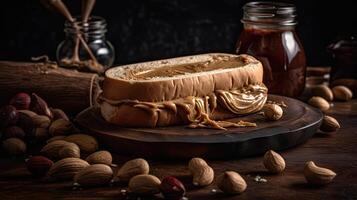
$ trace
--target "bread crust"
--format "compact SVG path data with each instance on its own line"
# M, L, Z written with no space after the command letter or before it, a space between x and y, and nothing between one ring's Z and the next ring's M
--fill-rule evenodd
M131 127L149 127L166 126L184 124L201 124L211 126L215 126L215 122L211 120L221 120L233 117L239 115L244 115L256 112L262 109L267 99L267 88L262 84L258 85L251 85L240 89L227 91L217 91L214 93L204 97L193 97L191 96L170 101L156 102L143 102L135 100L123 100L115 101L106 99L103 97L100 98L101 109L101 113L104 119L108 122L122 126Z
M200 55L183 57L150 62L128 65L110 69L106 73L106 77L103 84L103 97L107 99L116 100L123 100L125 99L152 102L158 102L172 100L189 96L201 97L210 94L217 90L228 90L234 88L241 88L253 84L258 84L262 83L263 75L263 69L262 65L258 60L251 56L243 54L242 55L222 54L204 54ZM117 68L125 68L156 67L168 65L167 63L174 65L175 62L179 64L184 63L190 63L200 61L204 62L205 60L213 58L211 56L224 56L238 59L242 61L242 66L229 69L217 70L211 73L197 74L198 75L192 74L191 76L166 79L157 79L148 81L144 80L131 80L115 77L114 76L115 71L122 71Z
M151 113L144 110L143 109L128 105L124 105L116 106L104 101L101 105L101 112L104 119L110 123L125 127L157 127L178 125L187 124L191 124L185 117L181 117L180 113L175 113L169 110L160 110L157 114L157 118ZM211 114L210 118L214 120L220 120L232 118L237 115L225 109L222 109L222 107L218 107L215 112Z

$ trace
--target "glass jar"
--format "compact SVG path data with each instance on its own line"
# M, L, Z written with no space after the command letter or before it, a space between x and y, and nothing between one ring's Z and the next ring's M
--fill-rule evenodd
M102 72L113 64L115 55L113 46L108 40L107 42L105 35L107 31L107 25L105 19L101 17L95 16L91 16L87 23L82 22L80 18L73 18L76 20L74 22L66 21L64 31L66 35L65 39L58 45L57 50L57 60L60 65L66 67L76 67L80 70L82 69L91 71ZM77 36L79 32L81 39ZM99 65L101 70L97 70ZM84 39L85 45L83 42Z
M330 54L331 59L331 63L330 82L333 86L335 81L342 82L339 80L346 79L344 80L352 79L357 80L357 39L352 36L349 38L344 38L333 43L328 46L327 49Z
M244 28L236 44L236 53L241 54L249 54L257 58L262 62L264 70L264 75L263 82L268 88L270 94L277 94L292 97L298 97L303 91L305 85L306 65L306 60L304 50L295 30L296 20L296 9L294 5L285 3L271 2L251 2L244 5L244 15L242 21Z

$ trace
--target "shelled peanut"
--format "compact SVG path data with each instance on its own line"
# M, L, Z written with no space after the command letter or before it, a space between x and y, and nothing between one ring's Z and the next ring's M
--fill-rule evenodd
M352 91L348 88L344 86L336 86L331 89L328 86L324 85L317 85L312 88L312 95L313 95L308 101L309 104L315 107L320 109L321 111L325 112L330 109L330 102L334 100L339 101L348 101L352 99L353 95ZM322 121L320 128L321 131L325 133L335 132L336 131L340 128L340 124L339 123L336 119L331 116L325 115Z
M303 174L307 182L308 183L314 185L326 185L332 182L336 175L336 173L329 169L317 166L313 161L310 161L306 162L303 170ZM285 169L286 165L285 161L283 157L277 153L271 150L270 150L265 153L263 162L265 167L269 172L278 174L279 173L280 173Z
M54 181L73 180L74 185L82 187L92 186L108 185L115 180L120 182L128 187L128 195L141 196L147 197L151 195L156 195L160 193L167 199L180 199L185 196L186 190L184 184L176 178L171 176L160 179L154 175L150 174L150 167L148 162L142 158L137 158L126 162L116 170L112 164L112 157L110 153L102 150L91 154L84 159L73 157L61 158L55 163L43 156L35 156L30 158L27 162L29 171L36 175L43 175L46 170L49 171L45 174ZM224 193L231 195L241 194L247 190L247 183L239 173L228 169L218 176L215 183L218 188ZM210 167L206 161L201 158L192 158L189 163L188 168L193 178L193 184L202 187L207 186L213 183L214 175L214 170ZM331 182L336 175L333 171L316 166L312 161L306 163L303 174L309 184L320 185L325 185ZM263 163L267 170L273 173L281 173L285 168L285 161L283 157L274 151L270 150L265 154ZM47 144L46 150L53 154L57 154L56 151L60 151L63 147L67 147L74 143L67 142L63 140L57 140ZM57 148L48 148L52 146Z
M108 184L112 179L113 175L113 171L111 167L107 165L103 164L94 164L89 166L88 166L79 171L74 177L74 182L81 185L82 186L95 186Z
M305 164L304 173L305 177L308 183L316 185L324 185L328 184L335 178L336 174L336 173L329 169L317 166L313 161L309 161Z
M26 153L27 144L30 140L45 140L52 136L49 133L49 128L55 124L58 124L56 120L63 120L58 118L58 114L55 118L51 110L45 101L40 97L34 93L30 95L22 92L17 94L12 98L10 100L8 105L3 106L0 110L0 121L1 131L3 134L3 147L8 154L13 155L20 155ZM50 129L55 130L62 130L63 134L70 134L73 130L68 128L65 126L58 126ZM73 127L72 123L66 120L66 124L70 124L70 127ZM63 118L68 118L62 110ZM60 110L56 108L57 112ZM11 138L17 138L16 140Z
M285 168L286 164L284 159L281 155L276 152L272 150L270 150L266 152L264 156L264 160L263 163L265 167L269 172L277 174L283 172Z
M189 162L188 167L193 177L193 185L198 186L205 186L209 185L213 182L214 176L214 171L206 162L206 161L201 158L192 158Z
M238 194L242 193L246 190L247 186L246 182L241 176L241 175L236 172L232 171L227 171L218 177L217 184L218 188L224 192L224 193L231 194Z
M324 111L328 110L330 107L330 102L334 100L341 101L348 101L352 99L353 95L352 91L348 88L344 86L336 86L331 89L327 86L322 84L323 85L317 85L313 87L312 86L311 93L312 91L312 96L308 101L309 104L320 109Z
M321 84L322 85L317 85L311 88L312 96L322 97L320 98L322 98L328 102L330 102L334 100L341 101L348 101L352 99L353 95L352 91L348 88L344 86L336 86L332 88L332 89L325 85Z
M112 158L110 152L95 154L99 146L97 141L94 137L84 134L80 134L78 130L69 119L65 112L59 109L51 109L44 99L34 93L30 95L22 92L17 94L9 101L9 105L3 106L0 110L0 126L2 135L2 148L10 155L25 155L29 144L36 140L36 145L41 145L43 141L48 141L37 154L26 159L26 166L29 172L36 176L46 176L55 180L72 179L80 171L90 165L87 161L83 160L87 154L94 153L91 157L92 162L104 162L107 164L111 163ZM78 177L80 182L87 183L87 178Z
M150 169L149 166L148 162L144 159L140 158L138 158L125 162L118 171L115 178L116 181L126 182L128 181L135 176L145 174L149 174Z
M276 121L280 119L283 115L283 110L279 105L275 104L266 104L263 108L263 112L266 119L272 121Z

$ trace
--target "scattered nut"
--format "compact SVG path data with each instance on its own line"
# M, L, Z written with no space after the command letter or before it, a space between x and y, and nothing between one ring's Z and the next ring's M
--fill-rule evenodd
M95 164L87 167L83 169L76 174L74 178L74 182L79 184L82 186L92 186L108 184L112 178L113 174L113 172L111 168L107 165L101 164Z
M283 113L283 112L282 108L278 105L274 104L266 104L264 107L263 112L264 110L264 115L266 118L266 119L270 120L274 120L274 121L278 120L282 117Z
M318 96L323 98L328 101L332 101L334 96L331 90L328 86L324 85L317 85L312 88L312 92L313 96Z
M36 128L34 133L34 137L39 140L44 140L48 139L50 135L49 136L48 129L46 128Z
M18 112L26 115L30 117L31 118L37 115L35 112L28 110L18 110Z
M330 107L330 105L324 98L316 96L312 96L314 97L311 97L308 101L309 104L315 107L321 109L319 110L325 111L329 109Z
M58 161L52 165L48 172L48 176L54 179L59 180L68 180L73 179L76 174L83 169L89 166L89 164L85 161L81 159L77 158L65 158L63 159Z
M32 93L31 98L30 110L33 111L39 115L44 115L50 118L54 117L53 116L52 113L47 104L43 99L34 93Z
M21 139L15 138L10 138L3 141L2 146L5 151L11 155L17 155L24 154L26 151L26 145Z
M31 98L27 93L22 93L24 92L16 94L14 97L12 97L9 104L15 107L16 109L21 110L28 110L30 106Z
M353 95L352 91L347 87L343 86L336 86L332 88L332 91L334 95L336 100L344 101L348 101L352 99Z
M3 127L3 128L6 127L13 125L15 125L17 123L19 116L19 115L15 107L10 105L6 105L8 106L3 106L0 110L0 128Z
M333 180L336 175L336 173L329 169L316 166L314 162L312 161L310 161L306 163L304 170L304 174L307 181L309 183L317 185L325 185L329 183Z
M58 154L60 158L66 158L71 157L76 158L80 158L80 151L79 146L74 143L67 143L69 144L65 144L62 148L59 149Z
M263 163L265 167L269 171L273 173L281 173L285 168L285 161L283 157L274 151L272 150L270 150L266 152L264 156L264 161Z
M247 186L246 182L245 181L237 172L231 171L227 171L225 172L217 178L217 185L219 189L228 194L240 194L244 192L246 190Z
M90 164L102 164L111 165L112 163L112 156L110 152L106 151L98 151L94 153L93 153L86 158L86 161Z
M206 161L201 158L192 158L189 162L188 169L189 167L189 170L193 176L193 184L196 186L205 186L209 185L213 182L214 176L214 172L212 168L206 163Z
M34 115L29 114L25 112L22 111L24 110L20 110L19 112L18 110L19 117L17 122L17 126L21 127L27 135L28 136L32 136L32 134L35 128L36 128L33 122L32 116L37 115L37 114L30 111L28 111L34 114Z
M14 138L12 137L18 138L23 140L25 137L25 133L23 129L17 126L11 126L6 128L5 128L3 132L3 137L6 138Z
M330 116L325 115L323 118L322 123L320 127L320 130L326 132L333 132L340 128L340 125L336 119Z
M65 140L63 139L67 136L60 135L59 136L55 136L47 140L46 143L50 143L57 140Z
M92 153L98 150L98 144L97 140L93 137L89 135L81 134L74 134L64 138L64 140L69 142L76 143L79 147L81 151L88 153Z
M50 109L52 112L53 116L53 120L62 119L69 121L69 119L65 112L63 110L59 109Z
M182 199L186 192L186 190L182 182L175 178L176 177L168 176L170 177L165 177L162 181L160 186L160 190L163 195L165 198L166 199Z
M59 152L64 146L69 144L69 142L62 140L58 140L54 141L45 145L41 150L40 153L43 155L52 159L56 159L60 158Z
M31 156L26 162L26 166L29 172L36 176L45 176L48 171L53 164L53 162L49 159L43 156Z
M53 136L63 135L67 135L71 133L74 129L74 128L73 124L69 121L64 119L58 119L54 121L53 121L49 127L49 133Z
M48 116L42 115L36 115L32 117L33 122L35 127L40 128L48 128L50 126L51 122L50 118L46 117Z
M141 158L137 158L126 162L118 171L116 177L120 181L128 181L133 177L137 175L144 174L148 174L149 172L149 165L147 161Z
M135 176L129 180L129 190L133 193L143 195L152 195L156 194L160 192L160 187L161 181L156 177L152 175L147 174L143 174Z

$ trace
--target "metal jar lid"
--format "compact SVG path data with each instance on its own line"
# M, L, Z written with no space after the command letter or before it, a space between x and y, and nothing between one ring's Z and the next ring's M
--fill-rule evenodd
M277 2L249 2L243 6L244 13L242 21L244 23L248 23L266 25L275 25L288 26L292 26L297 24L296 17L297 17L295 5L287 3Z

